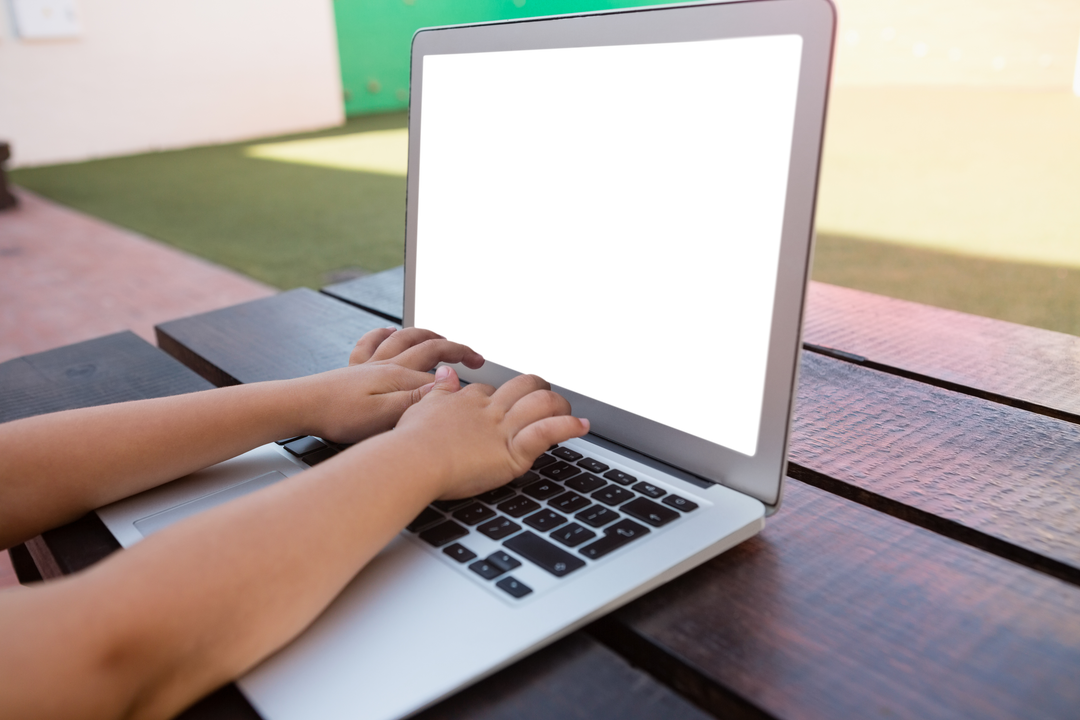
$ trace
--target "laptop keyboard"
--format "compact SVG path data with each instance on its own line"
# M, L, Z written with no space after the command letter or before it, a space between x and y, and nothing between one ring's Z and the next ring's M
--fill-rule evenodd
M564 578L649 534L655 528L665 527L700 507L697 502L564 446L555 446L535 460L530 470L505 485L470 498L437 501L425 508L405 529L452 560L511 599L523 599L535 590L512 573L528 562L555 578ZM285 450L312 467L345 448L312 437L300 437L277 441ZM468 545L477 546L480 535L487 540L480 542L490 549L493 540L503 547L482 558Z

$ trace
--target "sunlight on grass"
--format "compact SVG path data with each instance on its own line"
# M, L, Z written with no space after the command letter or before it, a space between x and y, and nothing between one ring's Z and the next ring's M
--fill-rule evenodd
M408 148L408 129L396 129L372 131L331 137L297 140L248 146L244 151L245 156L260 159L402 177L407 174Z

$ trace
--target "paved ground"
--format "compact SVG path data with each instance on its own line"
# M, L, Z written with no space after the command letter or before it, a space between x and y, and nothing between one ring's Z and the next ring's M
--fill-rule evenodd
M154 343L154 324L274 294L274 289L219 266L17 189L20 204L16 209L0 212L0 361L127 329ZM0 551L0 589L15 584L7 553Z
M273 294L274 289L216 265L28 193L16 189L21 202L18 208L0 213L0 361L127 329L152 342L154 324Z

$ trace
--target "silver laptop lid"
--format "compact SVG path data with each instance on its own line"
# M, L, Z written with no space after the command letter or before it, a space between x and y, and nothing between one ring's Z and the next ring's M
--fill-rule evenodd
M744 492L773 507L779 505L795 386L835 15L828 0L766 0L754 2L677 6L422 30L414 36L412 55L404 320L473 346L489 360L478 372L459 367L462 378L498 385L519 372L539 373L571 401L575 414L590 418L594 434L713 482Z

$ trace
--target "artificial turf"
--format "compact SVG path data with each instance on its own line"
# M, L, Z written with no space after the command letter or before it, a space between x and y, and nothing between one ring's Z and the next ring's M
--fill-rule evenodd
M12 181L46 197L234 269L282 289L303 286L317 288L349 276L389 268L403 262L405 178L263 160L246 156L243 149L251 142L156 153L12 171ZM1080 335L1080 269L997 261L882 242L821 234L817 241L813 277L817 280L924 303ZM289 139L405 127L405 113L355 117L339 129L293 136Z
M405 178L270 161L245 156L243 149L252 142L162 152L11 171L12 182L63 204L172 245L282 289L303 286L318 288L348 275L383 270L403 263ZM407 126L406 114L360 116L333 130L288 137L315 137Z

